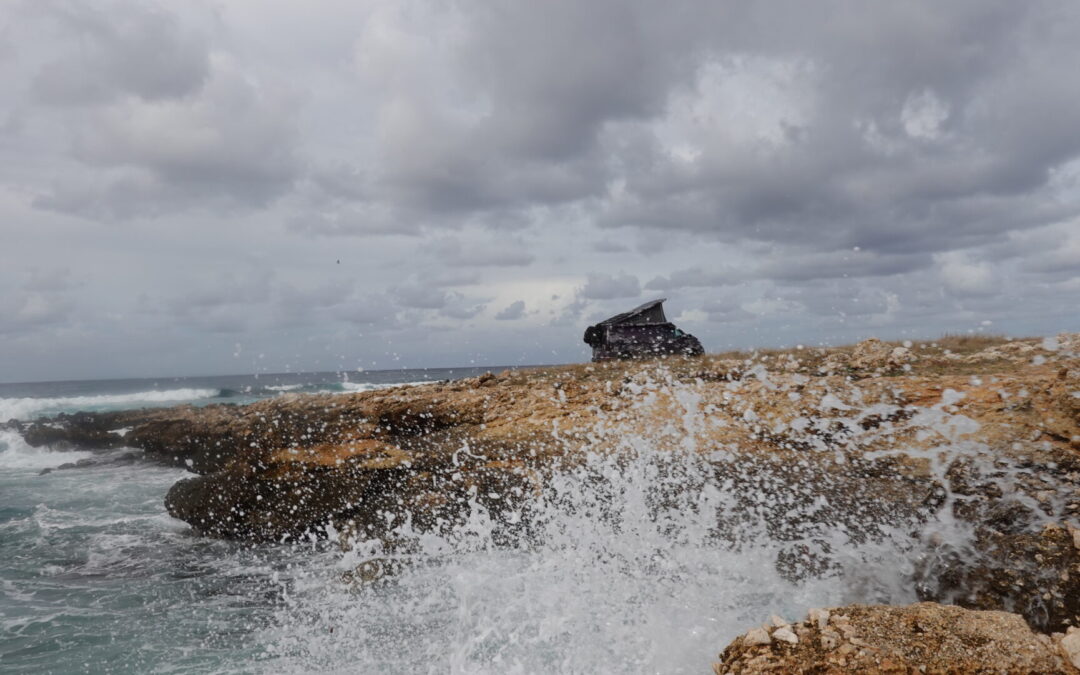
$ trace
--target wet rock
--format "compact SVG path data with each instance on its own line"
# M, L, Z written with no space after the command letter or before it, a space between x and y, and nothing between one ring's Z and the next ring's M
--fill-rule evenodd
M109 467L133 464L143 458L143 451L119 451L113 453L101 454L74 462L66 463L54 468L45 468L40 471L38 475L46 475L54 471L91 468Z
M112 430L126 426L122 423L126 417L123 413L81 413L62 414L51 420L40 420L23 425L20 430L25 441L33 447L47 446L54 450L81 449L110 449L125 446L124 438Z
M979 528L970 550L932 550L926 554L917 574L917 588L920 598L954 603L971 609L1006 609L1019 613L1035 629L1041 632L1063 631L1068 627L1080 624L1080 553L1068 528L1050 524L1037 533L1003 533L986 528Z
M757 635L750 637L757 629L735 639L720 655L720 660L713 666L715 673L918 673L922 672L959 673L1066 673L1073 672L1063 655L1047 637L1034 634L1019 616L1003 612L974 611L930 603L920 603L904 607L872 606L850 606L833 610L830 624L823 629L817 620L810 618L794 626L804 639L777 641L778 628L769 643L762 643Z

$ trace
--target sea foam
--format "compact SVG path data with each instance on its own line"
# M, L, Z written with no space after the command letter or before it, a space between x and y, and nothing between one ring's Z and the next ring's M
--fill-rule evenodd
M30 469L37 470L56 467L90 457L93 453L84 451L55 451L44 448L34 448L27 444L19 433L12 430L0 430L0 469Z
M0 398L0 422L12 419L27 420L40 416L80 410L119 409L158 405L164 403L177 403L217 397L221 394L220 390L208 388L181 388L168 390L152 390L134 393L44 398L29 397L15 398Z

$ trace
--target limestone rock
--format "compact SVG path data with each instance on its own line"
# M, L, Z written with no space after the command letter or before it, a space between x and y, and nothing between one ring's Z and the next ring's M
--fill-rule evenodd
M720 661L713 666L715 673L917 673L921 672L954 673L1068 673L1074 671L1049 640L1032 632L1019 615L1002 612L975 611L931 603L919 603L904 607L852 605L841 609L848 619L841 624L851 627L844 636L829 628L821 629L816 621L809 620L795 626L804 632L805 639L778 644L777 629L770 645L753 644L744 636L736 639L720 654ZM1062 653L1072 647L1071 635L1062 640Z
M750 646L767 645L771 643L772 639L769 633L763 628L759 628L750 629L743 637L744 643Z
M813 608L808 611L808 621L820 630L824 630L828 624L830 616L829 610Z
M787 625L776 629L771 636L774 640L794 645L799 643L799 639L797 636Z
M850 364L853 369L862 370L874 370L886 367L893 349L877 338L871 338L857 344L852 354Z
M886 362L886 367L892 370L900 369L904 366L915 361L915 357L911 350L905 347L896 347L891 350Z
M1071 663L1075 668L1080 669L1080 631L1073 631L1060 640L1060 645L1062 650Z

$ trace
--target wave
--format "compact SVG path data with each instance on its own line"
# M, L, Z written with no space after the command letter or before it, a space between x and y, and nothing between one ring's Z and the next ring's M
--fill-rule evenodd
M301 388L306 385L300 384L288 384L286 385L268 385L264 388L271 391L282 392L293 391Z
M347 381L341 382L339 391L343 393L352 393L370 391L399 387L408 387L429 384L433 384L432 380L395 383L381 383L383 384L369 383L349 382Z
M0 398L0 421L6 421L10 419L27 420L39 416L79 410L96 410L114 408L128 408L165 403L174 403L219 397L223 394L220 389L200 388L182 388L169 390L154 390L123 394L113 394L44 398L25 397L21 398Z
M35 448L27 444L19 433L9 430L0 430L0 468L7 469L29 469L38 470L48 468L55 468L61 465L92 457L93 453L85 451L55 451L44 448Z

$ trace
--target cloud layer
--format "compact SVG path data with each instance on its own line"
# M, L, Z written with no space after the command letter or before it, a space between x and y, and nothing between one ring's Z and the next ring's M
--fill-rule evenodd
M0 149L0 233L5 254L0 270L0 380L292 369L572 361L584 358L583 325L655 296L710 348L983 330L1035 334L1080 327L1070 311L1080 287L1080 89L1071 85L1080 52L1080 8L1065 0L872 3L600 1L503 2L490 7L451 2L322 0L302 7L272 6L253 0L180 2L121 0L19 0L0 6Z

